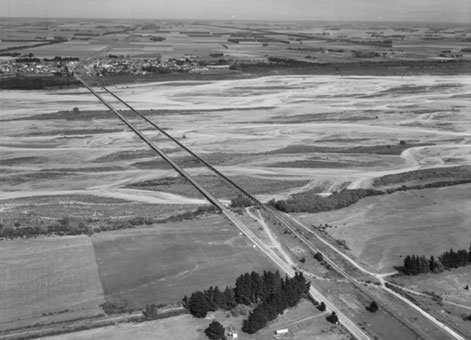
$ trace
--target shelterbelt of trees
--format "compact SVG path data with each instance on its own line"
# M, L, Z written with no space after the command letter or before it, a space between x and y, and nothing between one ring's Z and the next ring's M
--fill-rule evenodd
M41 90L49 88L64 88L68 87L77 86L80 84L76 79L71 76L63 77L65 76L56 75L54 76L47 76L25 77L12 77L4 79L0 79L0 90Z
M452 249L443 253L436 259L433 255L428 259L424 256L413 255L411 256L405 256L404 263L402 270L405 274L414 275L431 272L436 273L455 268L471 265L471 245L468 251L464 249L456 251Z
M380 195L391 194L400 191L417 190L440 187L445 187L470 183L471 179L469 170L462 176L468 176L461 179L440 180L429 183L418 184L414 185L407 185L403 184L399 186L388 188L384 190L370 189L348 189L338 192L334 192L329 196L320 196L317 191L311 190L295 194L285 200L271 200L267 203L278 210L289 213L294 212L303 212L314 213L339 209L344 208L356 203L363 198ZM232 201L233 207L239 207L250 206L251 202L240 198ZM402 173L397 176L409 176L409 173ZM380 184L381 177L376 181Z
M320 197L316 191L308 191L294 195L290 198L286 200L280 200L278 201L272 200L267 203L276 209L285 212L309 212L313 213L343 208L355 203L363 197L386 194L382 191L369 189L354 189L352 190L345 190L340 192L336 192L329 196L325 197Z
M279 272L264 271L261 275L255 272L243 274L237 278L234 288L228 287L223 291L216 287L211 287L207 290L194 292L189 298L186 295L183 299L183 306L188 309L193 316L200 318L205 318L208 312L220 309L227 310L231 310L239 304L250 306L256 306L243 323L242 331L251 334L266 326L269 321L273 320L288 308L296 306L303 296L308 292L310 285L306 280L302 273L296 273L293 278L286 277L282 278Z

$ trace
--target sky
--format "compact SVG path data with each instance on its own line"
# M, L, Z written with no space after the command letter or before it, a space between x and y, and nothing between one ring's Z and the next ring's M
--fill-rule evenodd
M42 18L65 17L100 18L135 18L164 19L215 19L226 20L230 19L251 20L356 20L365 21L460 22L466 22L471 23L471 0L0 0L0 17L38 17Z

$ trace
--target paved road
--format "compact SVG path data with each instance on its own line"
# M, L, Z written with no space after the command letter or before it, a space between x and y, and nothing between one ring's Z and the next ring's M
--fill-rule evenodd
M266 245L255 235L231 212L226 209L223 212L229 220L241 230L248 238L252 242L285 273L291 277L295 275L295 270L290 265L285 262L270 248ZM351 320L343 313L321 293L313 287L311 285L309 292L310 296L317 301L323 301L326 305L328 311L334 311L337 313L340 323L353 335L359 340L367 340L372 338L365 333L362 329Z

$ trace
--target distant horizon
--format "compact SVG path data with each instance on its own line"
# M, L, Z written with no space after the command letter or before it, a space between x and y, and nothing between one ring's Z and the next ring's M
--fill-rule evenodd
M232 22L230 21L239 22L250 22L254 21L265 22L308 22L331 23L388 23L421 24L454 24L467 25L471 26L471 22L465 21L421 21L399 20L372 20L350 19L327 19L323 20L319 19L242 19L238 18L218 19L207 18L209 19L197 18L149 18L109 17L42 17L38 16L34 17L28 16L21 16L9 17L0 15L0 20L7 19L33 19L38 21L57 20L106 20L110 21L115 20L142 21L197 21L206 22L211 21Z
M104 19L143 20L217 20L224 21L231 20L250 21L255 20L262 21L323 21L380 22L471 23L471 1L466 0L406 0L349 0L193 0L72 0L0 0L0 9L1 17L10 18Z

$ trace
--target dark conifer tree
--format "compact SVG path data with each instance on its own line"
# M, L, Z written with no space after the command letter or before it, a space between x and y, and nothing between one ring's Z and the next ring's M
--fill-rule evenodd
M259 307L255 308L249 315L248 319L244 320L242 330L247 333L249 334L253 334L259 330L260 329L266 326L269 320L269 319L265 310L259 306Z
M255 303L258 303L263 299L264 295L264 283L262 278L259 274L254 271L250 274L251 286L251 293L250 300Z
M328 315L326 319L330 322L334 324L338 323L338 317L336 313L336 312L333 311L332 313Z
M379 308L378 304L374 301L372 301L370 305L366 308L367 310L373 313L375 313Z
M224 338L225 334L225 329L218 321L214 320L213 320L205 330L205 334L207 335L209 339L214 340L220 340Z
M284 310L288 308L288 299L286 295L282 290L275 292L269 297L267 299L266 303L271 306L276 310L277 314L281 314Z
M197 291L192 294L189 300L189 310L192 315L198 318L202 318L206 317L207 313L207 312L211 310L211 307L206 296L203 292L199 291Z
M413 275L416 275L421 272L419 271L420 265L420 260L418 255L416 256L414 256L414 272L415 274Z
M459 267L466 266L468 263L468 253L467 251L463 249L464 250L459 250L457 253L457 266Z
M283 294L286 296L287 300L287 306L290 307L295 307L298 302L299 301L297 292L295 282L292 280L287 279L283 287Z
M237 305L234 294L233 289L229 287L226 287L226 289L223 294L223 303L222 308L226 310L231 310Z
M277 271L274 273L270 271L265 271L263 274L262 278L263 282L263 292L262 299L265 300L265 299L276 291L279 291L281 287L281 277L279 271Z
M404 271L407 275L408 274L411 272L411 268L412 264L411 256L407 255L404 260Z
M217 305L215 304L214 293L214 289L211 285L208 290L204 291L204 294L207 300L209 305L209 310L207 311L216 311L217 309Z
M242 275L236 280L236 284L234 289L234 293L235 297L237 303L246 305L250 305L253 301L251 299L251 278L249 273L245 273L247 274Z
M216 286L213 291L213 303L216 308L216 309L224 307L223 306L223 293L219 290L220 289Z
M437 264L434 257L435 256L431 256L429 262L429 268L431 272L435 272L436 268L437 268Z
M269 299L261 305L260 306L265 312L269 321L276 319L278 315L282 312L282 309L280 309L278 304L276 301L272 300ZM274 296L273 294L272 297Z
M430 266L429 261L424 257L426 256L421 256L419 257L418 258L418 273L426 273L430 271Z

